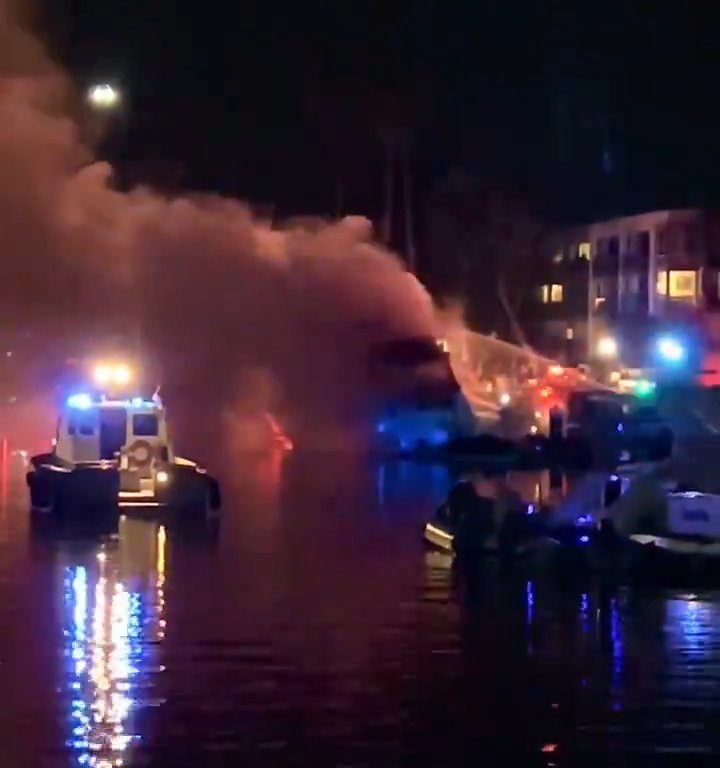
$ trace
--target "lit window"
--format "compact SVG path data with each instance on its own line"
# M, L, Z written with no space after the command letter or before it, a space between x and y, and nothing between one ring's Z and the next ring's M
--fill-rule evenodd
M578 259L589 261L591 254L591 246L590 242L581 242L578 247Z
M656 285L657 293L664 296L667 295L667 271L663 270L658 272L657 277L657 283Z
M548 303L550 299L550 285L541 285L539 292L540 301L543 303Z
M563 286L560 284L552 284L550 287L550 301L553 303L559 303L563 301Z
M695 299L697 282L697 273L693 270L673 270L669 272L668 287L668 293L671 298L684 299Z
M569 326L566 329L566 338L568 341L573 340L574 336L574 331L573 327Z

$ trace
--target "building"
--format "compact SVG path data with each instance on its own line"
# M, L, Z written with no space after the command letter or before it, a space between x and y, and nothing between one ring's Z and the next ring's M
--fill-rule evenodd
M626 364L641 365L649 335L661 328L683 325L702 329L702 338L712 346L720 347L720 214L699 209L657 211L553 231L544 238L541 250L544 278L537 287L532 312L532 320L537 332L534 342L547 353L565 358L569 362L584 361L611 350L606 338L616 339Z

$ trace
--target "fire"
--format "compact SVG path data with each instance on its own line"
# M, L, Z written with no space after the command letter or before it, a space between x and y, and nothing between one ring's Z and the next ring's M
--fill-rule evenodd
M275 443L281 447L284 451L291 451L294 449L294 445L291 439L287 436L276 418L268 411L264 412L264 416L272 432Z

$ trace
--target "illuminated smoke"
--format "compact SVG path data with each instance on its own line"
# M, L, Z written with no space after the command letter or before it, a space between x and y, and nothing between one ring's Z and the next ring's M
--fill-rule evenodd
M366 350L371 342L401 335L435 334L435 313L427 293L392 254L373 243L370 223L358 218L283 227L256 220L246 204L212 195L167 199L144 188L125 194L112 189L112 170L106 163L93 163L67 108L74 98L65 78L50 63L33 37L11 25L0 0L0 324L42 330L49 347L61 336L80 346L114 328L142 337L144 350L160 372L166 396L183 404L203 402L195 413L209 430L219 426L214 417L235 418L271 410L297 430L321 434L321 426L360 424L367 411Z

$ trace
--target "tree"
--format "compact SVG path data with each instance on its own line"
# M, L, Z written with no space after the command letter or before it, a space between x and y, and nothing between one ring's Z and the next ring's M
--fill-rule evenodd
M526 341L519 320L523 306L537 280L539 239L543 230L543 220L531 203L475 175L456 170L451 172L432 189L429 199L425 237L427 260L424 278L435 295L446 300L459 300L463 302L469 324L477 329L499 331L522 345Z

